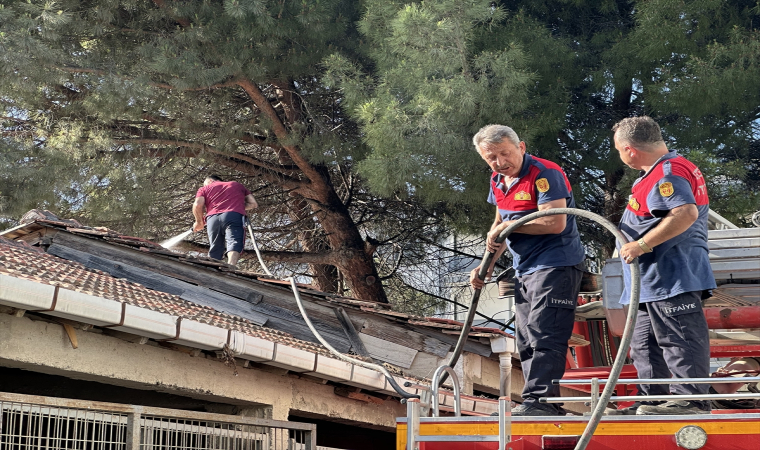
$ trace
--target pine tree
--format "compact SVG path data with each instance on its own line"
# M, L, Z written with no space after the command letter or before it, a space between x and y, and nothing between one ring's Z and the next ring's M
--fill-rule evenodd
M41 197L97 224L116 225L126 232L163 231L160 221L181 218L186 230L192 193L210 171L221 171L249 186L262 201L265 210L253 218L259 230L277 229L266 257L271 261L311 265L318 289L335 290L339 271L354 297L384 302L386 297L372 257L376 245L363 237L345 201L351 187L344 176L357 156L356 144L335 128L352 129L337 109L338 94L323 88L316 78L321 60L336 50L351 53L352 40L346 38L357 12L351 0L300 2L273 0L206 1L198 2L122 0L49 2L32 0L0 2L0 101L3 107L3 161L30 171L47 162L49 172L29 177L40 193L46 186L53 191ZM23 200L33 194L12 172L1 181L6 213L10 216L31 205Z
M662 124L669 145L699 163L709 179L713 208L741 224L759 206L758 161L759 78L758 23L760 8L755 1L610 0L594 1L399 1L369 0L359 28L368 44L362 48L371 64L347 55L333 55L328 61L327 84L339 86L345 91L347 111L361 124L371 154L357 167L375 189L434 201L443 198L462 204L484 201L486 188L485 166L473 151L469 139L483 124L500 123L511 125L528 144L528 152L558 162L569 176L580 208L598 212L614 221L619 220L634 174L623 167L612 147L610 127L624 117L649 114ZM584 223L581 228L591 253L603 256L612 250L612 239L593 224ZM484 215L471 214L470 229L485 230L490 222Z
M483 232L491 221L492 209L485 201L488 171L473 149L469 138L485 123L505 123L516 129L532 154L559 162L570 177L580 207L617 219L635 174L626 170L612 150L610 126L626 116L649 114L663 126L669 144L699 164L708 179L713 208L740 224L760 205L760 183L758 31L760 8L755 0L573 0L465 1L329 0L310 2L259 0L186 2L130 0L45 2L0 0L0 97L4 138L0 142L0 208L11 217L33 207L51 205L90 222L153 236L186 228L193 192L210 170L248 184L265 208L253 220L269 245L266 259L288 265L288 270L314 274L318 288L334 291L342 281L360 298L386 300L380 276L399 277L404 267L417 264L456 227ZM584 240L591 249L610 248L610 240L592 224L583 224Z

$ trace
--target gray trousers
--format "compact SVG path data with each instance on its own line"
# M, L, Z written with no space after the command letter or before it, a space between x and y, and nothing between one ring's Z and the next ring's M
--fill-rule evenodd
M690 292L677 295L668 299L640 304L635 328L631 344L631 353L639 378L671 378L671 373L673 378L703 378L709 376L709 361L710 349L708 328L701 302L701 292ZM638 385L639 393L646 395L691 394L708 394L709 384L677 384L665 385L653 384L651 385ZM709 402L696 402L705 409L709 408Z
M207 216L207 231L210 244L209 257L220 261L229 251L242 252L244 245L245 238L244 223L244 215L233 211Z
M552 379L560 379L564 374L569 340L571 336L574 323L574 315L583 272L574 266L544 269L517 278L515 288L516 342L518 347L525 384L522 395L526 405L541 397L559 396L559 387L552 384Z

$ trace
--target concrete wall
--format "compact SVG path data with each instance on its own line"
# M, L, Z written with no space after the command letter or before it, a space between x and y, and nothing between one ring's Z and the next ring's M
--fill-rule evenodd
M309 378L288 374L279 369L249 368L238 367L238 376L233 375L233 369L215 358L201 354L197 356L161 347L152 341L144 345L104 334L98 329L76 330L78 349L73 348L62 325L41 320L34 320L28 316L18 317L0 312L0 365L10 367L133 388L171 393L215 402L240 405L254 409L271 406L271 418L285 421L290 414L300 412L363 423L373 428L389 430L395 428L395 417L405 415L405 409L397 399L389 399L380 405L362 402L335 395L334 387Z

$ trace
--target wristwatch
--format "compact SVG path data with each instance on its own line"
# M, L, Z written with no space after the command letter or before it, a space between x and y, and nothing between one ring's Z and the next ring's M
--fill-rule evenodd
M645 242L643 238L638 240L638 244L642 251L646 253L649 253L653 251L653 249Z

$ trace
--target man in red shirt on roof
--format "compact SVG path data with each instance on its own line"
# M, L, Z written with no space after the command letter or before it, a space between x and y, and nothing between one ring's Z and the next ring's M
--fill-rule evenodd
M210 175L205 179L204 184L197 192L193 207L194 220L193 231L201 231L206 223L210 245L209 257L221 261L226 252L229 264L236 265L244 244L244 223L246 211L259 207L251 192L238 182L233 181L225 182L219 177L215 175Z

